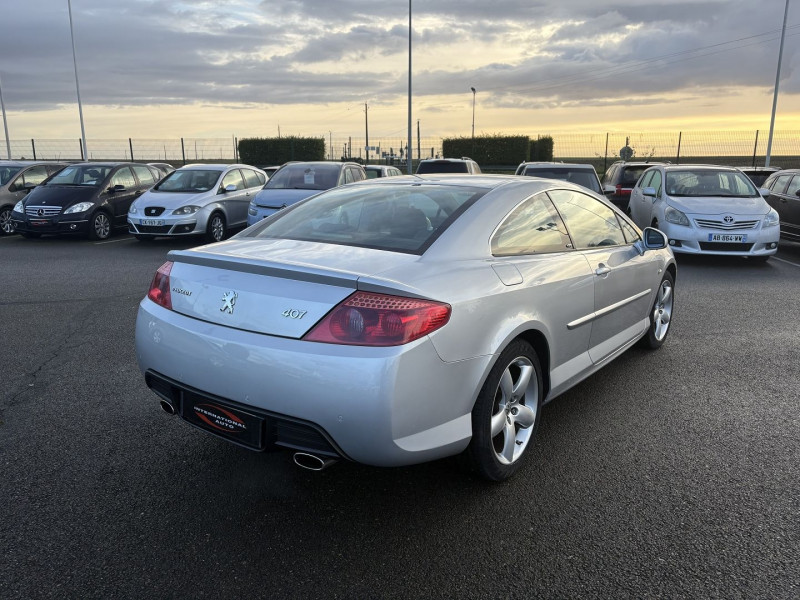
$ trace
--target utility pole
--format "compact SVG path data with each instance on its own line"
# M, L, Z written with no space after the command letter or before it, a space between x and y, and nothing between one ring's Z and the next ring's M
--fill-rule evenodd
M332 131L329 130L329 145L330 159L333 160L334 148L333 150L332 139Z
M777 68L776 80L775 85L769 135L765 159L765 166L770 166L771 151L778 96L779 84L782 58L787 20L789 5L789 0L786 0L785 10L782 28L781 38Z
M80 93L75 45L74 38L72 17L71 10L71 2L68 0L68 9L70 29L75 77L79 114L82 138L81 138L84 160L89 160L89 157L86 144L86 140Z
M369 146L368 123L368 105L365 101L365 128L366 144L365 148L366 154L366 164L369 164Z
M408 126L407 149L410 149L410 145L412 140L412 0L409 0L409 24L408 33L409 37L408 44ZM412 175L412 162L411 153L407 151L407 173Z
M417 123L417 141L418 159L421 159L421 155L420 134L420 121L418 118Z
M2 86L0 83L0 108L2 108L2 113L5 135L7 150L8 160L11 160L11 153L9 136L7 124L7 120L5 108L3 100L2 91Z

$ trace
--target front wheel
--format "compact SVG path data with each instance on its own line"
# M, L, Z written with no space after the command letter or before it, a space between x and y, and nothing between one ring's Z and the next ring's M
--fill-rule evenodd
M12 235L15 231L15 226L11 219L12 211L12 207L8 206L0 209L0 235Z
M205 237L208 242L219 242L226 238L226 223L225 218L221 213L217 212L211 215L208 222Z
M656 297L650 316L650 324L647 334L640 340L640 346L649 349L657 349L663 344L668 334L673 314L674 306L674 276L667 270L659 286Z
M109 238L111 234L111 222L108 216L104 211L100 210L94 214L90 220L89 227L89 238L93 240L105 240Z
M465 452L466 463L483 478L493 481L502 481L512 476L522 465L523 459L538 426L542 406L543 384L541 369L535 350L525 340L515 340L503 351L490 373L480 392L472 412L472 439Z

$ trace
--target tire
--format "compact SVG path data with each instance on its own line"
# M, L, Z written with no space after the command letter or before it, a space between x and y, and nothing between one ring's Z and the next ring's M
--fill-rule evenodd
M155 239L155 236L135 234L135 238L139 241L151 241Z
M30 239L36 239L41 237L41 234L33 232L20 232L20 234L23 238Z
M88 238L92 240L105 240L110 237L112 229L111 221L107 213L101 210L99 210L92 215L89 224Z
M0 209L0 236L12 235L15 231L15 226L11 220L12 210L13 210L11 206L7 206Z
M472 439L463 456L468 467L487 480L500 481L507 479L517 472L522 465L540 420L543 391L543 381L538 357L530 344L517 338L501 354L480 391L472 412Z
M209 217L205 235L206 241L211 242L218 242L224 240L227 235L227 230L225 217L222 213L216 212Z
M639 342L640 347L653 350L660 348L663 344L669 332L674 306L674 278L671 273L667 271L661 281L652 310L649 316L650 324L647 333Z

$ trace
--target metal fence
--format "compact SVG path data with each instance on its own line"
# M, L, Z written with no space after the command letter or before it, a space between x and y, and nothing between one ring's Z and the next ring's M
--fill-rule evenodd
M532 139L546 134L554 139L554 159L558 161L589 162L601 172L620 156L620 151L627 146L631 148L634 160L727 164L737 166L764 165L768 131L750 131L625 132L621 133L530 133ZM236 148L237 137L228 138L122 139L88 139L88 160L116 160L161 161L179 164L190 162L227 162L238 160ZM326 137L326 159L339 160L345 157L367 159L371 162L401 163L407 160L408 151L405 139L398 137L380 139L370 138L369 149L363 136ZM13 159L83 160L80 139L47 139L9 140ZM800 131L778 131L774 133L770 164L787 168L800 166ZM426 137L412 140L412 159L442 156L442 137ZM0 153L4 154L4 142L0 147Z

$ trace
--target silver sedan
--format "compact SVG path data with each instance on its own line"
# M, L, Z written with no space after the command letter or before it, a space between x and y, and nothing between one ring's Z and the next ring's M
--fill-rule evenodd
M602 198L567 182L511 176L443 176L389 178L345 186L318 195L267 218L225 242L168 254L139 309L136 331L137 356L147 384L161 399L162 408L219 437L256 451L276 447L292 450L299 465L318 470L341 458L378 466L408 465L462 453L474 471L489 480L505 480L520 468L534 438L543 406L637 343L657 349L667 338L674 306L675 262L664 235L655 229L639 230L627 217Z

